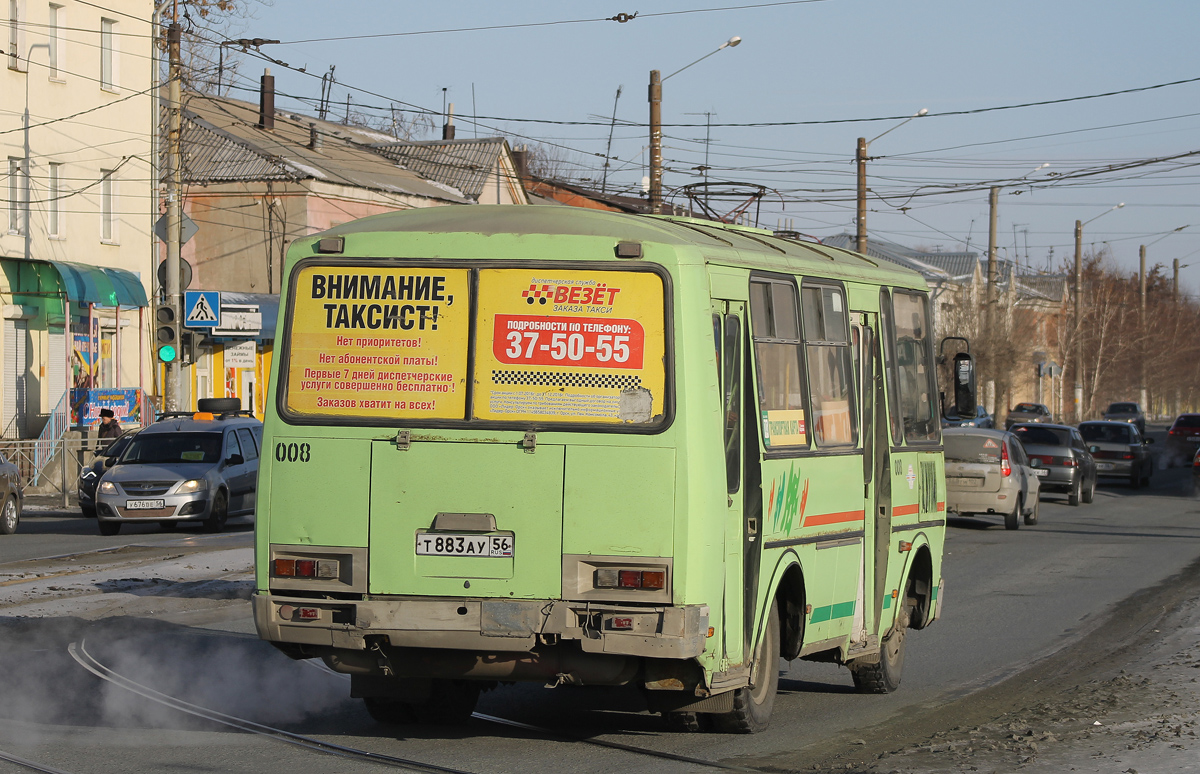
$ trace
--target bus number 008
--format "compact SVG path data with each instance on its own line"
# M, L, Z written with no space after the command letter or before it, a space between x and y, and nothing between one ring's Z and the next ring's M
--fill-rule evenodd
M310 461L310 444L306 443L285 443L281 442L276 444L275 451L275 459L279 462L301 462L306 463Z

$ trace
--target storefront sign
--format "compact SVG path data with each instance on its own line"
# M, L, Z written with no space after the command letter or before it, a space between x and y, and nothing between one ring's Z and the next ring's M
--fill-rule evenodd
M116 419L122 423L141 423L139 389L71 389L71 402L72 424L77 425L92 426L100 424L100 409L112 410Z
M250 340L232 344L226 344L223 350L223 363L226 368L256 368L256 341Z

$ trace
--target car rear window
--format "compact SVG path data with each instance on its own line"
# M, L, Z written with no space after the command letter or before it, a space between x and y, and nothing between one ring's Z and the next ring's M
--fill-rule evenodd
M1109 406L1106 413L1137 413L1138 409L1137 404L1131 403L1114 403Z
M1084 423L1079 426L1080 433L1085 441L1096 443L1108 443L1127 444L1132 443L1132 430L1127 426L1100 424L1090 424Z
M1200 427L1200 414L1189 414L1179 416L1174 424L1175 427Z
M955 434L946 433L943 437L945 452L945 460L955 462L972 462L999 463L1001 458L1001 448L1003 441L990 436L978 435Z
M1014 410L1015 412L1034 413L1038 413L1040 409L1040 406L1036 404L1026 403L1021 403L1016 406Z
M1069 430L1057 430L1041 427L1013 427L1012 432L1017 435L1023 444L1031 444L1057 446L1070 446Z

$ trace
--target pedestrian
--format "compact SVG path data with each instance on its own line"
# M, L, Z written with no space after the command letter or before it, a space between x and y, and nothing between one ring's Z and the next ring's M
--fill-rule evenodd
M119 422L115 418L114 412L110 409L105 408L100 410L101 423L98 432L98 438L110 438L114 439L120 436L122 432Z

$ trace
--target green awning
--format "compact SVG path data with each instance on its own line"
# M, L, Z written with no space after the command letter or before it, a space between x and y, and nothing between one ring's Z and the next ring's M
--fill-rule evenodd
M93 304L106 307L147 307L148 302L144 287L135 275L126 270L62 261L52 261L53 266L58 270L66 296L69 300L78 304Z

